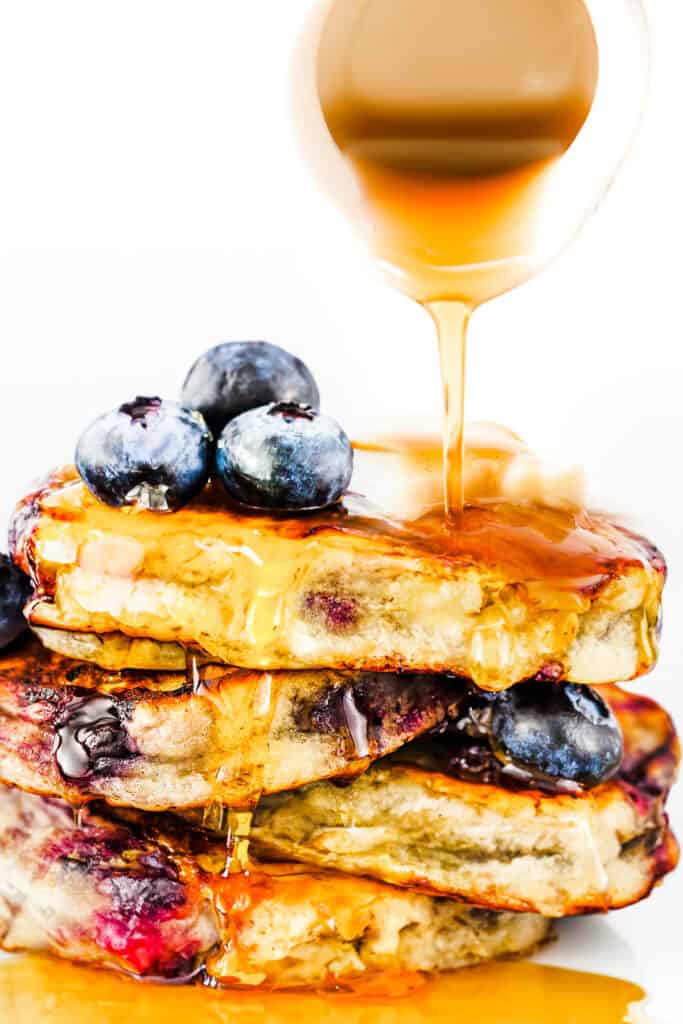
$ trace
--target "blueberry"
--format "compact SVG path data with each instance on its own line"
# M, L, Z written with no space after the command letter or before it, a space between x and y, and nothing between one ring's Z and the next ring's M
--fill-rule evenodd
M353 451L347 436L333 419L319 414L309 407L288 403L280 403L249 411L231 421L224 430L218 442L216 466L219 475L229 493L240 502L257 508L287 510L301 510L326 507L338 501L348 486L353 468Z
M78 697L69 703L60 719L54 723L57 741L55 756L59 769L64 777L71 780L85 779L101 771L111 771L113 763L128 760L134 756L134 750L127 734L120 711L115 700L102 696L90 697Z
M520 684L501 694L494 704L490 722L490 739L494 750L499 759L533 774L538 773L554 779L569 780L589 788L612 776L619 768L623 754L623 740L619 725L611 710L598 693L589 688L566 683L531 682Z
M318 410L320 402L319 392L313 376L303 362L278 346L262 341L258 342L232 342L219 345L204 353L191 368L182 389L181 405L201 412L216 437L228 422L246 411L275 402L292 402L307 405Z
M27 623L23 613L23 608L30 599L32 592L32 585L30 579L17 568L13 564L7 555L0 553L0 649L5 648L22 634L27 627Z
M209 477L213 452L213 438L201 415L184 408L174 402L153 398L138 397L134 402L122 405L119 409L102 415L89 426L79 440L76 452L76 466L87 487L101 501L114 507L137 506L161 512L175 511L202 490Z

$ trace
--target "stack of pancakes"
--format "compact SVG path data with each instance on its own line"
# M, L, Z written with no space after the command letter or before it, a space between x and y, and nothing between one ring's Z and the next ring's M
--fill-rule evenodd
M386 519L353 497L332 511L296 517L258 514L240 509L212 486L188 507L170 516L99 504L72 470L64 470L19 504L11 528L12 556L35 584L27 614L34 633L0 661L0 935L5 949L38 949L140 975L248 986L358 985L362 979L443 971L533 949L548 936L554 918L621 907L643 899L678 858L663 808L677 767L678 746L671 719L656 703L615 686L652 668L656 654L665 563L653 546L600 515L484 502L467 509L457 530L448 530L436 515L413 522ZM524 772L463 739L463 706L484 695L527 681L539 688L571 683L598 687L624 733L621 766L592 786L546 773Z

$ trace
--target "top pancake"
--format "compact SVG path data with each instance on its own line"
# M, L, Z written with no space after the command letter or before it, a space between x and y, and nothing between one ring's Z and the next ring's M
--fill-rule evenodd
M198 500L173 515L106 507L92 496L71 467L57 473L18 505L10 539L15 560L34 580L37 594L28 611L32 624L83 633L118 634L195 648L222 662L250 668L326 668L376 670L448 671L471 678L484 689L499 690L532 676L594 684L632 678L651 668L656 658L658 621L665 568L662 556L651 544L597 513L484 500L467 508L456 529L447 527L439 510L409 521L384 518L369 504L352 496L335 509L296 517L254 513L232 504L221 489L210 486Z

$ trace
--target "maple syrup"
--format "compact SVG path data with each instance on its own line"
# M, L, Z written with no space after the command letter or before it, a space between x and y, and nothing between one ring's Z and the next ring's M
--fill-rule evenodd
M428 308L439 332L446 413L444 448L446 510L458 515L464 506L463 451L465 344L467 324L473 308L524 281L537 269L539 233L547 204L560 201L553 193L555 170L585 124L597 90L599 60L595 30L583 0L338 0L331 7L321 34L317 64L319 100L331 137L346 158L361 189L371 242L378 257L399 287Z
M225 836L226 852L223 874L228 875L249 873L249 841L254 809L262 796L265 766L269 758L268 744L274 707L272 676L264 674L253 691L249 717L250 728L246 730L241 745L228 763L217 764L214 768L214 794L202 813L202 827ZM219 706L216 721L229 720L231 695L234 691L225 680L225 666L204 663L195 653L187 651L186 676L192 687L193 699L209 701ZM235 790L239 791L239 807L226 802L225 787L227 782L234 797ZM243 764L248 749L248 767ZM225 749L225 745L218 743L218 749Z
M0 964L0 1020L18 1024L91 1024L94 1019L100 1024L182 1024L195 1019L224 1024L238 1020L243 1024L298 1024L302 1021L324 1021L333 1024L451 1024L454 1018L485 1024L573 1024L578 1020L598 1024L625 1024L633 1007L638 1007L638 1021L648 1020L642 1009L643 991L627 981L522 962L487 965L446 975L424 984L418 991L392 998L374 994L371 986L357 994L209 992L200 988L137 984L117 975L34 956L15 958ZM398 978L393 991L405 992Z
M496 466L506 461L482 450L479 463L485 497L471 499L454 530L443 517L442 506L411 510L407 518L390 514L352 492L338 506L302 516L268 515L231 504L218 484L210 485L197 499L171 517L109 508L96 500L70 467L53 476L37 497L30 494L19 508L23 530L12 538L16 563L32 572L40 593L30 612L32 623L64 630L95 630L102 635L119 631L163 643L183 644L225 664L263 670L323 668L329 656L338 664L337 633L349 633L349 648L343 664L386 667L387 655L377 646L366 648L367 631L354 588L363 560L433 557L442 571L492 570L510 587L524 586L520 600L533 600L535 609L584 614L601 602L611 609L616 595L611 584L628 575L643 583L636 608L638 656L628 674L640 673L654 664L659 606L666 571L663 558L651 544L608 517L573 504L522 499L516 491L510 501L495 490ZM433 649L421 644L417 653L402 650L399 630L385 641L392 660L399 651L403 669L472 672L476 666L456 652L433 661ZM443 595L434 589L434 599L410 610L410 616L419 612L422 635L438 635L440 615L448 613ZM325 626L324 646L294 648L288 626L293 620ZM348 585L321 576L321 566L335 549L349 562ZM199 585L187 588L183 602L177 602L172 576L191 560ZM137 569L117 575L111 568L112 550L137 550ZM552 637L562 657L567 637L564 621L555 618ZM512 666L495 659L498 686L520 680L505 675ZM538 658L519 670L533 675L546 664ZM389 451L388 463L411 462ZM229 585L213 586L207 581L220 575ZM466 615L463 623L469 632L473 621ZM481 686L495 677L477 676ZM383 456L369 452L374 463Z

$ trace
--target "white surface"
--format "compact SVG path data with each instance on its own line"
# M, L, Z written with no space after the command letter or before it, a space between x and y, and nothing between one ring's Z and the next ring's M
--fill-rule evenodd
M392 420L408 430L414 417L435 416L438 406L437 359L430 323L421 311L388 290L299 162L288 113L287 65L305 0L117 0L0 0L0 338L2 366L0 510L4 513L34 475L70 457L76 437L89 418L137 393L174 394L194 356L221 339L267 336L306 358L320 381L326 408L352 430ZM649 0L655 56L653 96L638 147L608 201L574 247L542 277L476 315L472 333L468 401L470 418L495 419L516 428L534 446L584 464L603 503L632 516L662 545L671 565L662 663L643 685L683 719L683 556L681 456L683 437L683 347L681 343L681 120L683 12L669 0ZM641 906L603 919L570 924L546 959L640 980L652 994L652 1012L657 1021L680 1021L682 872ZM683 786L671 804L683 830Z

